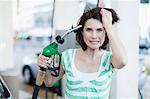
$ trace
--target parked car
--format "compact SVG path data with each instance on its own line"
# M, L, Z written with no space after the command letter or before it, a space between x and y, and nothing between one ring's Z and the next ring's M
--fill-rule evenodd
M30 55L25 57L23 60L22 73L23 79L26 84L30 84L34 85L35 84L36 76L38 72L39 68L36 64L37 57L41 54L39 53L35 53L37 54ZM52 87L49 87L49 91L50 90L55 93L57 93L60 97L62 95L61 90L61 80L59 80L59 81L55 83Z
M32 55L26 56L25 57L23 60L23 62L22 73L24 82L28 84L33 84L35 82L36 76L38 72L39 67L36 65L36 60L39 55L39 53L37 53Z

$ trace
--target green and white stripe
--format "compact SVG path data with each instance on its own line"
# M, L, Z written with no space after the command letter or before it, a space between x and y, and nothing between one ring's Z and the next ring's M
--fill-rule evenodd
M110 52L105 51L103 55L101 60L101 64L99 72L93 73L83 73L77 72L77 69L75 69L74 60L74 58L76 50L74 49L69 49L65 51L64 51L62 55L62 61L63 69L65 70L66 76L66 80L65 99L108 99L110 91L111 80L113 71L112 65L111 67L110 62L112 57L112 53ZM82 78L86 78L87 79L82 79Z

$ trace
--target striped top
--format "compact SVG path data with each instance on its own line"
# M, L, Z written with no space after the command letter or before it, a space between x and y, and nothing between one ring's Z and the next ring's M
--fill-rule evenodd
M105 50L102 56L101 63L98 71L93 73L87 73L78 71L74 63L74 59L76 51L76 49L69 49L65 51L64 51L62 55L62 64L64 71L65 69L66 78L65 95L65 99L108 99L109 97L111 82L112 75L113 71L112 65L110 63L111 58L113 53L106 51Z

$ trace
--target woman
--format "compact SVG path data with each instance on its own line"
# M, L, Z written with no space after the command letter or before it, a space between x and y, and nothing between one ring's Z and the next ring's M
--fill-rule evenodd
M118 37L117 33L114 32L112 28L112 24L113 24L119 20L119 19L115 11L111 9L108 9L94 8L83 14L80 19L78 25L82 25L82 28L78 29L76 35L76 39L79 44L80 44L81 48L73 49L69 49L63 52L62 57L62 63L60 69L60 73L59 77L54 77L50 75L50 71L47 75L45 79L45 83L47 86L51 86L65 74L66 74L66 80L65 99L67 98L76 99L87 98L92 99L90 98L99 99L108 99L110 91L111 80L113 71L113 67L119 69L125 66L127 62L127 58L125 49L123 45ZM41 67L47 68L48 65L47 62L49 59L48 57L40 56L39 57L37 61L37 65ZM109 41L109 46L111 50L112 51L106 51L107 46Z

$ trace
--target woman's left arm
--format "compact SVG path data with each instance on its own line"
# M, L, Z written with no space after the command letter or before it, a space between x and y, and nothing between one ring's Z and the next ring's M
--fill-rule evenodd
M112 58L111 62L113 65L113 67L119 69L124 67L127 63L127 56L125 48L123 45L123 44L118 36L118 35L117 33L113 31L112 23L112 19L111 12L108 11L104 9L103 8L101 12L102 14L102 18L103 24L107 33L107 34L109 41L110 47L112 51Z

